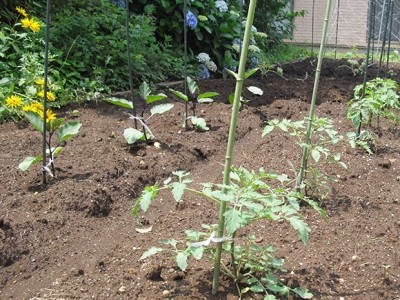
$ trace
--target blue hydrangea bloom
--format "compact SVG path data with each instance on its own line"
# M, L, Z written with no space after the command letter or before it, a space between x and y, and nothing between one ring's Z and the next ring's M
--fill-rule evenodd
M186 15L186 20L187 26L191 29L195 29L198 23L198 21L195 15L190 11L188 11Z
M253 66L256 67L258 66L259 62L259 61L258 57L254 56L252 58L251 56L251 61Z
M210 77L210 73L206 66L202 65L201 65L199 69L199 78L203 80L209 79Z
M109 0L109 2L115 4L117 6L122 7L126 7L126 1L124 0Z
M219 11L223 13L228 11L228 6L226 2L222 0L218 0L215 2L215 6L219 9Z

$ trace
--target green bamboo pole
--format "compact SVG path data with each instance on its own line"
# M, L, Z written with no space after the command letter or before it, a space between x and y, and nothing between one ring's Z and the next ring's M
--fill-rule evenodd
M234 100L232 109L230 127L225 162L223 182L224 185L229 185L230 173L232 162L238 116L240 105L240 98L242 91L245 73L246 63L250 38L251 36L251 30L254 18L256 4L257 0L250 0L243 41L243 45L240 58L238 73L236 77L236 83ZM217 243L213 277L212 294L215 295L218 290L222 247L222 243ZM219 220L217 234L218 237L222 237L224 233L225 221L226 202L221 200L219 215ZM224 192L228 192L225 189Z
M309 148L308 146L311 144L311 137L312 121L314 116L320 76L323 56L327 34L331 4L332 0L327 0L327 3L323 28L321 39L320 47L316 72L311 103L309 114L309 118L307 127L307 131L305 139L305 145L307 145L303 147L303 152L300 170L296 179L296 189L298 192L303 181L304 174L307 168L307 160Z

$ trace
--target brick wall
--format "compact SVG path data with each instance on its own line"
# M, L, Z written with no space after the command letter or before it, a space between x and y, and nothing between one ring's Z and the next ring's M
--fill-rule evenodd
M365 47L367 43L368 6L369 0L332 0L331 12L329 20L328 35L327 41L328 45L336 45L336 33L337 23L339 24L337 33L337 45L345 47L351 47L355 46L359 48ZM310 44L313 38L314 44L320 44L327 2L326 0L315 0L314 11L314 29L312 32L312 0L294 0L294 10L306 10L305 16L297 18L295 22L296 27L293 34L293 42ZM339 22L337 22L337 15L339 11Z

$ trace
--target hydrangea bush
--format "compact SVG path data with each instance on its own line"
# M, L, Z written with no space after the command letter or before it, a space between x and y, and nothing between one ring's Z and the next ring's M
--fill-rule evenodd
M160 39L166 35L171 36L176 46L183 45L183 25L186 21L188 32L188 43L189 53L193 54L193 62L199 62L199 79L212 77L215 64L220 72L227 68L235 70L238 64L240 49L240 36L243 31L242 18L240 11L240 0L187 0L187 12L184 17L184 0L138 0L133 8L134 12L140 14L144 13L152 16L156 19L157 33ZM258 22L265 28L278 28L278 24L285 24L284 19L290 26L295 15L287 10L288 0L278 1L273 0L270 5L264 3L263 9L273 9L277 17L268 14L269 21ZM253 26L253 35L250 50L249 68L257 65L261 54L267 50L271 43L270 35L259 31ZM206 53L210 58L208 63L199 60L198 55ZM276 40L277 33L272 35ZM274 24L269 27L264 24ZM292 28L288 25L288 31ZM247 5L244 0L243 6Z

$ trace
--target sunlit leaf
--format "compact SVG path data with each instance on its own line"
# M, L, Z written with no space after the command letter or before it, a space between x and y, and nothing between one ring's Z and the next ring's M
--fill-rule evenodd
M132 102L125 99L118 98L114 97L110 97L103 100L105 101L112 104L125 108L129 109L133 109L133 105Z
M147 104L150 104L167 98L166 94L160 93L156 95L151 95L147 96L146 101Z
M186 190L186 184L184 183L178 182L174 182L171 184L172 188L172 193L173 197L177 203L182 201L182 198L184 194L185 188Z
M263 95L263 91L259 88L254 86L250 86L246 88L252 93L256 95Z
M151 247L151 248L147 250L147 251L142 254L142 256L138 259L142 260L147 258L158 253L163 251L164 250L163 248L155 247Z
M150 94L151 94L151 90L148 84L145 81L140 85L139 90L139 94L141 98L147 102L147 99Z
M233 209L229 209L231 210L226 211L224 215L225 215L226 221L226 228L229 235L233 235L236 231L242 227L243 220L242 219L242 215L240 211Z
M71 138L76 135L79 131L82 125L80 122L76 121L71 121L61 126L57 134L57 137L60 142L63 141L65 141Z
M262 138L263 137L271 132L272 132L275 127L276 126L270 125L266 125L263 130L262 134Z
M152 107L150 111L152 115L157 114L162 114L170 110L174 107L174 104L170 103L165 103L167 104L163 104L157 105Z
M212 103L214 100L210 98L198 98L198 103Z
M195 247L191 249L192 254L195 259L200 260L202 258L204 251L204 247Z
M293 217L288 217L287 219L295 230L297 230L298 233L303 244L305 244L308 242L310 229L306 223L303 220L296 216L291 216Z
M198 95L198 99L201 98L209 98L214 97L219 95L219 93L215 92L204 92L206 93L202 93Z
M57 118L51 121L50 122L50 130L53 131L57 130L63 123L65 120L65 118Z
M182 100L186 101L187 103L189 100L188 96L181 92L176 90L170 89L169 90L169 91Z
M26 171L31 165L36 163L42 161L43 158L42 155L39 155L35 157L26 157L23 162L22 161L19 165L19 169L23 170L21 171Z
M140 203L141 209L145 212L147 211L152 201L154 200L158 193L158 184L155 184L155 185L148 187L147 187L143 190L141 195L139 199L140 199Z
M187 85L189 90L192 95L197 95L199 92L199 87L197 83L190 77L188 75L187 80Z
M316 149L312 149L311 154L311 155L315 162L318 162L320 158L320 151L319 151Z
M143 132L140 131L134 128L126 128L124 131L123 135L128 144L133 144L139 140L143 139L144 135Z
M179 252L176 257L176 261L179 268L183 271L185 271L187 267L187 262L188 254L184 252Z
M33 127L40 132L43 133L43 119L37 113L28 111L28 112L23 113Z
M206 121L202 118L196 117L192 117L191 120L192 123L196 130L196 131L203 132L210 130L206 123Z
M306 289L302 289L298 287L293 289L292 290L292 291L299 295L302 299L312 299L314 295Z

